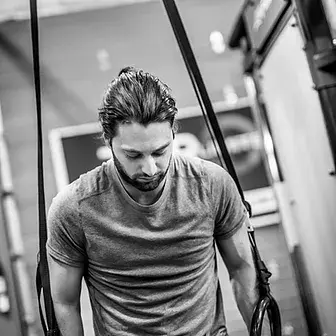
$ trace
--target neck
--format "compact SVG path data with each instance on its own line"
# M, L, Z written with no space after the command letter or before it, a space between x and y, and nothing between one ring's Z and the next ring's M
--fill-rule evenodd
M153 204L158 200L162 193L165 183L167 176L164 179L159 185L157 188L151 191L141 191L125 181L120 175L117 169L116 170L117 174L121 183L125 190L132 199L138 203L142 205L149 205Z
M151 191L145 191L147 192L141 191L139 190L125 182L124 181L122 182L127 193L138 203L144 205L149 205L153 204L158 200L162 193L165 181L165 179L164 179L157 188Z

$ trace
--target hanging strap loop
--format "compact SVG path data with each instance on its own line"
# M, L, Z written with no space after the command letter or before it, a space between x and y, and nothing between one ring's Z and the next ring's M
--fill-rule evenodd
M58 336L60 335L57 324L51 295L49 270L48 266L46 248L47 232L45 202L44 185L43 162L43 145L42 122L41 93L40 67L39 54L39 36L38 25L37 0L30 0L31 34L32 41L33 63L37 120L37 152L38 160L37 164L38 168L38 203L39 225L39 253L37 259L36 282L36 286L38 297L39 312L43 330L45 335L50 336ZM41 302L41 294L43 294L44 307L45 311L45 319Z

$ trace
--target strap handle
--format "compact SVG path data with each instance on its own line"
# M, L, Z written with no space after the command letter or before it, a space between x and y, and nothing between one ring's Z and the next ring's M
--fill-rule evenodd
M39 310L44 334L50 336L58 336L59 334L53 305L51 295L49 270L48 266L46 248L47 232L45 202L44 185L43 162L43 145L42 122L41 93L40 67L39 52L39 34L38 25L37 0L30 0L31 31L33 60L33 65L35 88L35 93L37 117L37 154L38 160L37 164L38 168L38 202L39 224L39 247L38 264L36 272L36 285L38 297ZM41 304L41 296L42 292L44 302L46 321L45 321Z

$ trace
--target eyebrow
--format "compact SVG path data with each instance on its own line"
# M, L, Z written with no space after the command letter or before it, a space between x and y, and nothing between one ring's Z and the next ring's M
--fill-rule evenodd
M171 142L169 140L169 142L163 145L156 149L151 153L154 153L160 151L166 148L170 145ZM130 149L126 148L123 148L124 151L131 153L142 154L142 152L134 149L128 148Z

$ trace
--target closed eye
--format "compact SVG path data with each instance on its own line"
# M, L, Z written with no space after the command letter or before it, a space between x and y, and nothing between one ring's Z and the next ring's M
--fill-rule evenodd
M125 153L126 157L132 160L135 160L141 158L141 156L144 154L131 151L125 151ZM163 147L159 149L151 154L154 157L158 157L162 156L166 153L168 145L170 144L168 144Z
M166 150L162 150L152 153L152 155L158 157L164 155Z
M139 158L142 156L139 154L126 154L126 157L132 160L134 160Z

